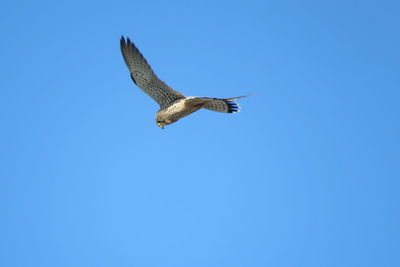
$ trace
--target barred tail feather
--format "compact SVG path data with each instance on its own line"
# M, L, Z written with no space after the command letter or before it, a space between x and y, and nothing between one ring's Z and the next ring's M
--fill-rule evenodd
M204 103L203 108L214 111L218 112L229 113L235 113L240 111L240 107L239 107L238 103L237 103L233 101L244 97L246 96L241 96L239 97L229 98L225 99L221 98L210 98Z

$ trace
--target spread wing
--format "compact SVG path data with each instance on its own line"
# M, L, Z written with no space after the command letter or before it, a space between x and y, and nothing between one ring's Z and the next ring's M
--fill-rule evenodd
M125 38L121 37L120 43L123 56L126 63L130 72L131 77L134 83L148 95L152 98L159 104L162 109L166 107L173 102L179 99L185 98L185 96L178 92L174 90L167 85L157 77L146 60L134 44L130 40L128 37L126 42Z

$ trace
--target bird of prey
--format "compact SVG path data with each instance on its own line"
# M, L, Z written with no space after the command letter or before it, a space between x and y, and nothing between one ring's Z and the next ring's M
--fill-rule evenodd
M130 76L135 84L158 103L160 108L156 114L156 123L160 128L164 128L164 126L173 123L186 116L202 108L218 112L229 113L234 113L239 111L239 105L233 101L245 97L244 96L229 98L191 97L186 97L179 92L174 90L156 76L152 69L138 49L131 41L128 37L126 41L122 35L120 43L122 54L125 61L130 72Z

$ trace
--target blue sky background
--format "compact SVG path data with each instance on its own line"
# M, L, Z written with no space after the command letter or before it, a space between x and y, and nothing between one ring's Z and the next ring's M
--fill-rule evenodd
M341 266L400 266L399 172L400 6L397 1L283 1L2 1L0 11L1 46L0 83L1 154L0 163L0 266L100 266L233 266ZM186 95L228 97L254 93L251 97L240 100L242 112L238 114L222 114L203 110L161 130L155 125L154 116L159 107L132 83L120 52L119 39L121 35L129 36L138 46L161 79Z

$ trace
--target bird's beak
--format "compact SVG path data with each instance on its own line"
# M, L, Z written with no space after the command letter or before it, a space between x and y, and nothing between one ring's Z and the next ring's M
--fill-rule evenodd
M161 128L162 129L164 129L165 124L163 123L157 122L157 126Z

